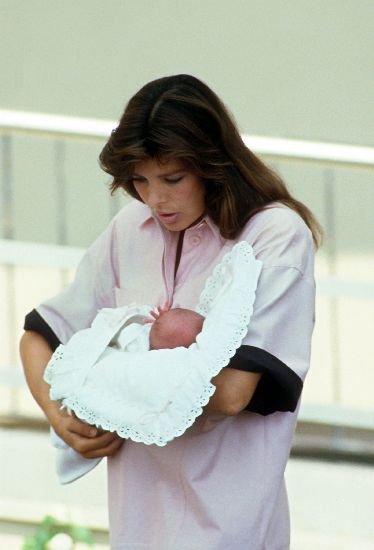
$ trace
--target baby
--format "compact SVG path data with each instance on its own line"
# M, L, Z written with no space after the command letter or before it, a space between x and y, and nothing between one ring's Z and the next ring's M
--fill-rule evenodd
M181 308L170 309L170 305L166 304L156 308L150 312L151 318L144 318L139 315L135 315L131 323L131 318L112 341L110 346L125 351L143 351L148 350L171 349L178 347L188 347L195 342L197 335L201 332L204 320L203 316L192 310Z
M125 325L111 341L110 347L129 352L181 347L188 347L195 342L197 335L201 332L204 320L203 316L192 310L181 308L170 309L170 305L166 304L150 311L151 318L139 314L133 316L129 323ZM87 459L81 457L62 440L58 436L52 428L51 433L52 444L57 448L57 455L56 470L61 483L65 484L77 479L92 469L102 460L101 458ZM102 431L98 424L98 430Z
M197 335L201 332L204 320L203 316L192 310L181 308L173 308L163 312L157 316L151 327L149 338L150 350L165 349L172 349L178 347L188 347L195 342Z
M201 412L202 408L214 391L212 379L230 359L234 341L235 349L240 345L242 331L247 327L255 298L255 292L261 265L251 254L248 243L242 241L234 247L228 258L209 280L209 300L204 287L197 310L204 312L204 317L193 311L180 308L171 309L169 304L152 309L149 305L130 304L100 310L90 328L75 333L69 342L57 348L45 371L44 379L51 386L50 397L75 413L82 420L106 430L115 431L122 437L147 444L164 445L184 432ZM67 483L85 474L102 459L84 459L52 431L52 437L57 450L57 470L61 483ZM217 324L220 328L217 342Z

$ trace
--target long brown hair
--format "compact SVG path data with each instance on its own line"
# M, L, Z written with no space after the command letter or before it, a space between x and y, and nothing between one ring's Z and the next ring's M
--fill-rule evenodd
M322 232L320 225L309 209L291 196L281 178L261 161L244 143L234 121L224 104L212 90L197 78L184 74L157 79L145 85L129 101L117 127L112 133L100 156L101 167L113 177L111 187L112 193L120 186L136 199L141 200L132 184L132 174L136 163L147 157L161 159L174 158L182 160L203 180L206 190L205 200L207 213L219 228L223 238L235 239L250 218L269 204L276 201L284 204L296 211L310 228L316 247L320 243Z

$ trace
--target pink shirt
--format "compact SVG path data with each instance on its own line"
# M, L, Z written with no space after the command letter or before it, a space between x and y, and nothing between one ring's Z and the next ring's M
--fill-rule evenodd
M254 216L236 241L225 241L209 217L185 231L181 260L174 280L174 266L178 234L165 230L152 216L147 206L133 200L114 219L107 229L88 250L78 269L74 283L60 295L41 304L37 310L64 344L76 330L88 327L100 308L139 303L161 304L168 299L176 306L194 308L206 279L228 250L238 241L246 240L252 245L256 257L263 262L253 314L248 333L243 342L256 360L248 369L264 371L260 401L273 401L277 411L278 394L287 397L304 378L308 368L314 316L313 245L311 233L299 216L287 207L275 204ZM164 447L149 446L127 440L118 453L108 460L110 532L112 549L189 550L286 550L289 546L289 522L287 500L283 477L292 441L297 412L276 412L266 415L245 411L234 417L199 418L187 432ZM274 380L276 391L267 393Z

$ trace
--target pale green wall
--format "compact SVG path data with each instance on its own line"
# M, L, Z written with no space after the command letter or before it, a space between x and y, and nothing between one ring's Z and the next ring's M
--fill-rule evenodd
M189 72L205 80L223 99L234 114L242 131L254 134L374 145L374 125L370 123L374 85L372 60L374 48L374 0L256 0L0 0L0 75L0 108L24 110L92 117L118 119L129 97L146 81L166 74ZM52 242L58 240L56 220L62 214L54 162L55 144L39 138L35 141L16 137L12 143L12 214L16 239ZM101 145L79 144L75 142L67 146L64 166L68 220L67 243L87 245L106 224L115 206L106 199L107 176L99 170L96 159ZM371 249L373 228L368 205L374 203L374 186L369 171L338 173L336 177L339 234L336 243L340 250ZM306 201L325 224L330 207L324 200L323 170L302 165L288 167L278 165L297 196ZM0 221L0 237L5 235Z
M374 145L374 125L369 125L374 85L373 57L374 45L374 0L72 0L0 0L1 31L0 36L0 107L103 118L118 117L126 100L145 82L158 76L179 72L189 72L207 81L225 100L236 116L243 131L259 134L330 140Z

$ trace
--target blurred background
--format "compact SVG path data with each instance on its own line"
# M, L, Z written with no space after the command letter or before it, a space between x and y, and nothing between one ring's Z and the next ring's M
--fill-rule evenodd
M214 89L231 110L248 145L283 176L294 195L310 207L325 228L325 242L317 257L317 319L313 345L312 367L305 386L303 404L287 473L292 521L292 550L374 550L373 498L374 490L374 364L371 342L374 325L374 127L372 123L374 27L374 3L370 0L183 0L84 0L59 2L55 0L0 0L0 163L0 549L22 549L22 542L49 513L62 522L83 525L92 530L96 549L108 549L105 476L105 464L72 486L60 487L54 475L54 457L43 417L25 387L17 351L25 313L69 283L85 247L99 234L117 210L128 200L124 195L109 196L107 175L100 171L96 158L130 97L146 82L157 77L184 72L198 76Z

